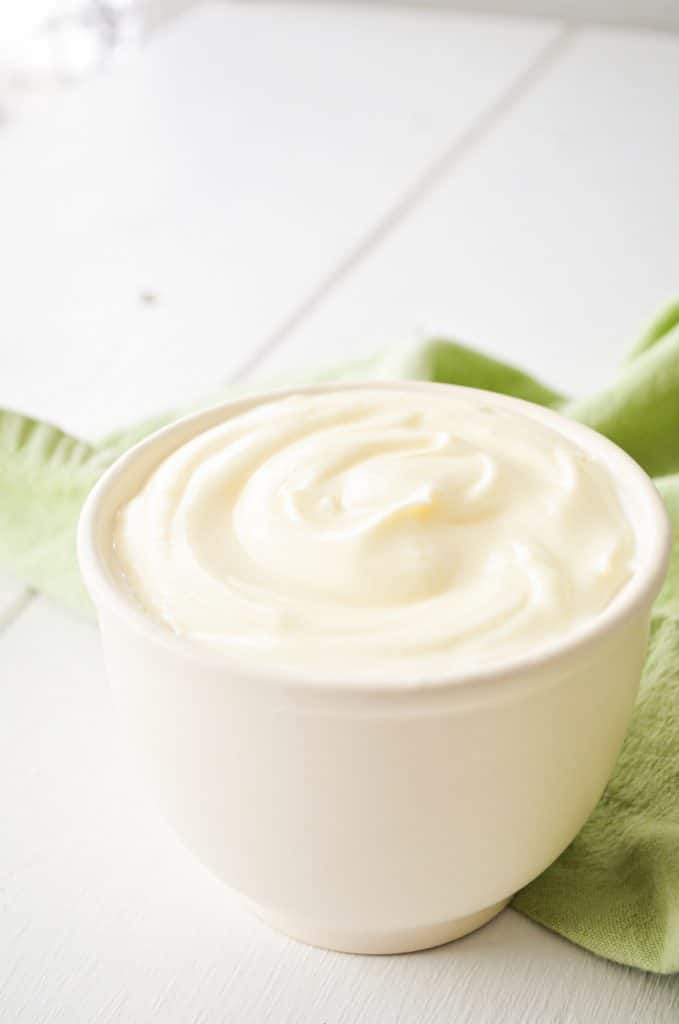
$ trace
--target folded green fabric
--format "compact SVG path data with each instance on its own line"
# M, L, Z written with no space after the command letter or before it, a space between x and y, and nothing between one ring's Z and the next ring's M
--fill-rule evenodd
M572 402L516 369L455 343L438 340L317 375L313 379L415 378L487 388L557 408L602 432L628 451L656 480L673 519L675 541L669 578L655 606L649 654L632 723L613 776L597 808L576 839L549 869L516 896L512 905L529 917L602 956L661 974L679 970L679 540L679 356L679 302L656 321L629 356L609 388L590 398ZM0 411L0 566L73 609L91 610L79 578L75 555L76 524L83 500L102 470L133 442L180 413L164 416L91 445L75 439L56 428L9 411Z

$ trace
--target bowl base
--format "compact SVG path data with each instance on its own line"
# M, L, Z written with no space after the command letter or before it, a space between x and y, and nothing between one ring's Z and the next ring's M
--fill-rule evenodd
M377 931L328 928L272 911L252 903L248 904L253 912L265 923L274 929L308 945L345 953L380 955L407 953L439 946L469 934L487 923L504 909L509 902L510 897L472 914L431 925L384 931Z

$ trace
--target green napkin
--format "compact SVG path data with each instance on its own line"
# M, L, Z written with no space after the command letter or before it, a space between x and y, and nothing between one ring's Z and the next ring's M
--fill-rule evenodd
M578 836L553 865L515 897L513 905L527 916L598 954L623 963L662 973L679 971L679 543L675 540L670 576L655 606L649 653L633 720L614 774L598 806ZM557 408L601 431L628 451L655 479L673 519L675 537L679 537L679 302L657 320L631 353L607 390L585 400L570 401L520 371L453 342L437 340L318 375L313 379L415 378L487 388ZM90 607L80 581L75 556L75 528L83 500L100 473L116 456L155 427L179 415L177 411L95 444L84 443L51 426L10 411L0 411L0 566L69 607L89 612Z

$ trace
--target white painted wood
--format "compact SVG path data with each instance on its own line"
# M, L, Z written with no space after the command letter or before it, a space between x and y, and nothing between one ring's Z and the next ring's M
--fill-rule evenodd
M234 1022L286 1024L437 1024L490 1022L631 1024L642 1021L669 1024L678 1018L679 990L675 979L659 979L600 961L508 910L493 924L465 940L424 954L378 958L345 956L306 948L268 930L239 907L237 899L192 860L157 818L121 748L105 681L97 631L39 598L1 641L3 679L0 691L0 874L3 892L0 938L0 1020L172 1024Z
M464 132L555 35L550 24L476 18L443 11L380 10L371 6L230 4L197 9L159 34L135 63L58 100L47 115L10 125L0 138L0 276L4 284L0 324L0 401L90 436L213 388L287 316L369 225L386 215L403 190L457 134Z
M572 22L623 25L679 31L679 6L671 0L411 0L411 3L435 4L470 11L482 11L523 16L534 16L564 19ZM403 3L405 0L389 0L395 3Z
M554 385L579 394L604 384L638 331L663 303L677 294L679 134L676 130L679 93L679 38L588 29L547 73L542 82L381 242L279 348L260 370L273 374L308 366L310 360L336 362L384 346L438 333L469 341L498 356L516 361Z

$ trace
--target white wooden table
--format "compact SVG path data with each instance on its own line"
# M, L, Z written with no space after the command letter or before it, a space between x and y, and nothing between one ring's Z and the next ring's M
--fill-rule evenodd
M221 381L331 362L434 331L468 339L577 393L601 384L646 316L677 290L679 219L679 38L639 32L567 28L554 22L463 16L442 10L259 3L208 8L185 15L153 39L135 63L55 101L49 109L0 131L0 403L47 417L87 436L214 388ZM413 956L355 958L306 948L265 929L179 847L150 807L119 746L95 627L4 580L0 584L0 1022L98 1022L354 1024L482 1022L675 1022L679 1017L679 983L618 967L589 955L509 910L479 933L446 947Z

